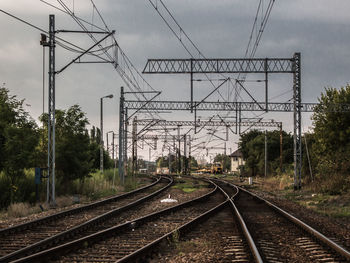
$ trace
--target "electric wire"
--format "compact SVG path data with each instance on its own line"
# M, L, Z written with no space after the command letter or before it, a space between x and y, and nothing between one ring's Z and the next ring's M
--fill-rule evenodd
M255 54L257 49L266 25L272 9L273 3L274 5L274 0L270 0L269 7L268 5L267 11L261 22L261 27L255 41L254 46L250 55L251 59ZM166 6L162 0L159 0L163 7L178 27L181 33L188 39L191 44L196 50L201 57L206 58L203 54L190 38L177 21L170 11ZM159 10L157 5L152 2L152 0L148 0L169 28L180 42L187 52L193 59L193 55L185 45L180 36L177 35L174 29L173 29ZM254 28L256 28L259 13L260 9L263 15L263 4L262 0L260 0L257 10L256 17L255 15L253 26L246 51L245 58L249 51L249 47L253 37ZM235 101L237 101L238 95L241 99L239 92L236 92L236 97ZM210 80L206 74L207 79L213 84ZM219 93L222 98L223 96ZM237 91L237 86L235 90ZM237 85L237 80L236 83Z

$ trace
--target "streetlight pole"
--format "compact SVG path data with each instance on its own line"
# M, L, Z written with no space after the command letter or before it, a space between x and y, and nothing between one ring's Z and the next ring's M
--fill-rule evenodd
M114 136L114 132L112 131L108 131L106 134L107 149L108 156L109 154L110 156L109 145L108 134L111 133L112 133L112 136Z
M114 163L113 178L113 187L115 186L115 182L116 168L116 164L117 148L118 148L116 144L115 146L114 140L117 135L117 133L116 135L113 131L113 138L112 142L113 148L113 152L112 152Z
M111 94L100 98L100 168L101 174L103 171L103 150L104 146L103 139L103 99L106 98L113 98L113 94Z

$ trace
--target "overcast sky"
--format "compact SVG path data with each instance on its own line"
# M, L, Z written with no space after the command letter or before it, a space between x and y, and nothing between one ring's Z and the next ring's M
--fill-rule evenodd
M294 52L301 52L302 60L302 102L315 102L325 87L343 87L349 82L350 56L350 0L276 0L255 57L292 57ZM245 51L259 0L163 0L184 29L206 57L243 57ZM148 58L189 58L186 52L147 0L94 0L110 29L116 30L116 40L141 72ZM0 82L5 84L12 94L26 101L26 108L36 120L42 112L42 48L39 44L40 32L0 12ZM99 98L109 94L115 94L113 99L104 100L104 131L118 130L118 105L120 88L124 83L111 65L90 65L74 64L56 78L56 108L65 109L74 104L79 104L86 113L91 125L99 126ZM56 14L56 29L79 29L71 18L37 0L1 0L0 9L6 11L47 30L49 14ZM155 89L162 91L161 99L189 100L189 76L160 75L144 76ZM281 102L288 101L292 96L292 75L271 75L269 95L271 100ZM66 5L75 10L77 15L95 23L101 24L92 8L90 0L65 0ZM284 122L284 127L290 132L292 128L292 114L268 114L263 117ZM69 62L76 54L70 54L57 47L57 70ZM212 89L207 83L195 83L195 99L199 100ZM263 84L252 83L246 86L259 102L263 100ZM92 43L88 36L61 36L87 47ZM175 120L184 119L194 120L192 114L174 112L163 117ZM303 114L303 131L311 127L310 114ZM231 136L227 148L236 149L238 136ZM226 94L231 87L223 86L222 93ZM258 79L262 76L247 76L252 79ZM215 93L211 100L220 99ZM56 1L48 1L53 4L58 5ZM48 104L45 100L45 112ZM265 5L270 1L264 0Z

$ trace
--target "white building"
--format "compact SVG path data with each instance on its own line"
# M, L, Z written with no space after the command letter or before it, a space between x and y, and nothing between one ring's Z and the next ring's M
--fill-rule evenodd
M245 161L243 160L243 156L240 150L238 149L230 155L229 156L231 160L231 172L239 172L239 167L240 165L244 165Z

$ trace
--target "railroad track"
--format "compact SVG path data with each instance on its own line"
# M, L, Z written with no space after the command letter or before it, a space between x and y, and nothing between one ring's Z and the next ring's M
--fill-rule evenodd
M214 261L219 262L345 262L350 261L350 254L317 232L272 204L254 195L227 182L215 180L211 182L215 187L211 192L193 200L136 218L128 215L129 221L113 226L117 221L110 220L111 223L98 224L86 230L85 234L72 236L71 241L14 261L15 262L144 262L151 260L155 262L168 262L170 258L178 262L173 253L182 242L197 240L209 240L216 239L217 244L217 250L211 250L207 257L196 262ZM195 262L190 257L188 262Z
M82 233L93 226L100 225L105 221L111 218L115 217L115 215L147 200L167 189L173 182L172 178L160 177L152 183L146 186L128 193L110 198L80 207L64 211L59 213L5 229L0 229L0 262L8 262L17 258L25 256L56 245L66 240L79 233Z
M202 218L200 222L194 223L192 227L182 232L182 236L178 242L171 242L161 244L158 249L158 253L154 253L154 262L160 262L164 263L175 262L238 262L243 263L250 262L254 262L254 255L250 252L250 248L242 231L239 221L236 217L232 203L228 200L223 206L210 216ZM237 189L229 185L219 181L215 181L227 194L231 198L237 194Z
M264 262L333 262L350 262L350 253L335 243L331 240L298 219L269 202L241 188L234 201L244 220L254 240Z
M226 198L216 186L212 191L192 200L183 203L139 218L101 231L93 234L73 241L15 261L13 262L46 262L50 261L57 262L115 262L119 260L123 261L138 250L143 249L173 231L176 231L177 227L182 225L224 202ZM61 257L57 256L65 255Z

